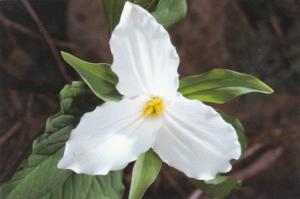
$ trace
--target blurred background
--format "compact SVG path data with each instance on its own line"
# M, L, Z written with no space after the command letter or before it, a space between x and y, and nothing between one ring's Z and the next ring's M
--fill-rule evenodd
M185 19L173 26L170 30L172 40L181 58L180 71L181 77L206 71L217 67L230 69L255 75L270 85L275 91L273 95L252 94L243 96L217 108L239 118L244 125L249 143L248 149L240 161L234 163L233 176L244 182L242 188L232 193L228 198L237 199L295 199L300 198L300 56L300 0L224 0L220 1L204 0L188 1L188 13ZM58 110L58 93L65 83L79 79L78 75L60 58L59 51L63 50L89 61L111 63L112 59L108 45L109 35L101 0L36 0L23 2L11 0L9 1L1 0L0 6L0 182L4 181L19 163L31 146L32 140L42 132L47 118ZM209 198L183 175L165 165L158 179L144 198L171 199L204 199ZM130 179L129 170L125 176L125 184L128 185Z

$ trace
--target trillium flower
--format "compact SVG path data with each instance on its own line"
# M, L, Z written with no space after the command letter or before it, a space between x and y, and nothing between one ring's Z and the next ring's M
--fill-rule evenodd
M64 154L58 165L62 169L70 169L78 173L83 173L91 175L106 175L109 171L123 169L128 163L137 159L139 155L151 149L167 164L183 172L189 177L204 180L212 179L220 172L228 172L231 168L230 160L240 158L241 148L234 128L229 124L212 108L197 100L187 99L178 92L179 83L178 72L179 58L175 48L172 44L168 33L154 18L151 14L139 6L126 1L119 23L111 34L110 45L113 56L112 70L117 74L119 81L116 88L124 97L119 101L109 101L97 107L94 111L84 114L78 125L71 133L70 139L66 143Z

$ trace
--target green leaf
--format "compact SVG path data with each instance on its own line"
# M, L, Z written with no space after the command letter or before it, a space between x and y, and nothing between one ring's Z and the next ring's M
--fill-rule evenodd
M246 152L245 151L247 147L247 139L245 135L245 131L241 123L238 119L225 114L226 113L220 112L219 112L223 118L227 123L229 123L233 126L237 133L239 143L241 144L242 152Z
M66 140L69 138L70 132L78 123L81 115L86 112L92 110L102 102L93 95L91 91L81 82L74 82L70 85L66 85L60 94L61 110L56 114L50 117L47 121L44 133L35 140L32 148L32 152L26 160L25 159L12 178L0 187L0 198L11 199L89 199L104 198L121 199L124 188L122 182L122 172L112 172L105 176L96 176L78 175L68 170L63 170L57 169L57 164L63 153Z
M172 25L180 20L184 17L186 16L187 10L187 5L186 0L160 0L155 11L152 14L160 24L164 26L165 28L169 28Z
M103 0L104 9L105 11L108 22L109 27L109 31L112 32L115 27L119 22L120 18L124 5L126 1L127 0Z
M197 185L207 194L214 198L221 199L226 198L232 191L241 187L241 184L234 178L230 176L217 176L215 179L207 181L195 181L196 185Z
M226 102L238 96L249 93L256 92L270 94L274 91L270 87L258 79L253 76L225 69L215 69L203 74L183 78L180 82L180 86L179 91L186 97L192 99L197 99L206 102L221 104Z
M149 11L151 11L156 7L158 2L160 1L158 0L134 0L133 3L140 5L140 6Z
M95 94L97 96L101 99L105 101L113 100L117 100L121 99L121 95L118 92L115 87L118 81L118 79L116 75L111 71L110 65L101 63L90 63L82 60L70 54L65 52L61 52L63 59L79 73L82 78L87 84Z
M162 162L158 156L151 150L139 156L138 160L136 161L134 166L132 175L130 191L129 195L129 199L138 199L142 198L142 197L151 184L153 183L157 176L161 168L162 164Z

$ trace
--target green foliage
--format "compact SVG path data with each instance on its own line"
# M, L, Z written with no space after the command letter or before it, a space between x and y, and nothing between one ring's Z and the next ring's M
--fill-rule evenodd
M126 1L127 0L101 0L103 1L104 9L106 14L107 20L109 27L109 31L112 32L115 27L119 22L120 18L124 5Z
M61 110L56 114L52 116L47 120L45 132L34 141L31 154L20 166L17 171L11 179L0 187L0 198L11 199L89 199L108 198L117 199L121 198L124 188L122 182L122 172L112 172L105 176L95 176L79 175L67 170L63 170L57 169L57 164L63 153L66 140L68 139L71 131L77 124L82 114L92 110L102 102L99 99L93 96L89 89L81 82L74 82L70 85L66 85L60 94Z
M233 126L237 133L239 143L241 144L242 152L246 152L245 151L247 147L247 139L245 135L245 131L241 123L238 119L225 114L226 113L219 112L223 118L227 123L229 123Z
M151 11L156 7L158 2L160 1L158 0L134 0L133 3L137 4L149 11Z
M250 75L229 70L225 69L215 69L203 74L191 76L184 78L180 81L180 86L179 91L186 97L192 99L196 99L200 100L204 102L208 102L220 104L224 103L238 96L249 93L256 92L264 93L269 94L273 92L271 88L261 81L255 77Z
M155 11L152 13L155 18L156 18L158 22L166 28L168 28L172 25L180 20L184 17L186 16L187 10L187 5L186 0L160 0Z
M196 185L200 187L204 192L212 197L217 199L221 199L225 198L235 189L241 188L240 187L241 185L237 180L230 176L217 176L215 179L207 181L194 181Z
M110 65L101 63L92 63L84 61L68 53L64 52L61 52L62 56L67 63L75 69L95 94L97 96L101 99L105 101L112 100L118 100L122 97L121 96L115 88L115 84L116 85L118 80L116 75L111 71Z
M151 150L147 152L139 156L139 157L135 163L133 170L131 182L130 192L129 195L129 199L138 199L142 198L142 197L145 192L154 181L156 178L161 168L162 164L162 162L158 156Z

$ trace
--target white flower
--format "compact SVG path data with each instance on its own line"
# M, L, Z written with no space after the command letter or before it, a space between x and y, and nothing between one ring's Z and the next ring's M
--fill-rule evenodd
M58 167L64 169L70 169L78 173L83 173L91 175L106 175L109 171L123 169L128 163L137 159L140 154L152 148L165 163L183 172L190 177L205 180L213 179L218 172L228 172L231 168L230 160L239 158L241 150L234 128L223 120L221 116L212 108L196 100L191 100L184 97L178 92L179 82L177 70L179 63L179 58L166 30L144 9L126 1L120 22L111 34L110 45L113 56L112 70L116 73L119 79L117 90L124 96L122 100L117 102L111 101L99 106L93 111L84 115L79 124L72 132L69 140L67 141L63 158L59 162Z

